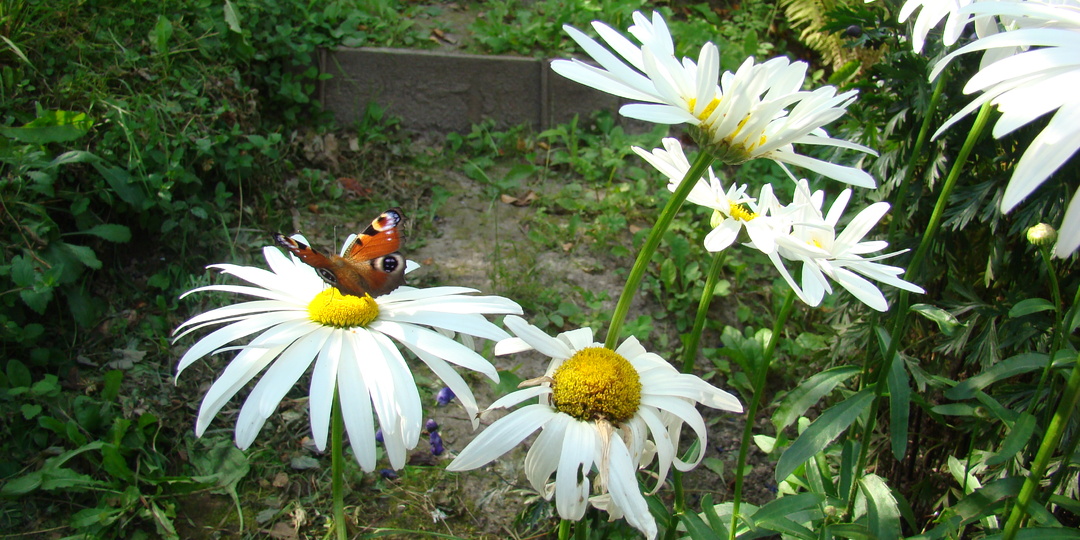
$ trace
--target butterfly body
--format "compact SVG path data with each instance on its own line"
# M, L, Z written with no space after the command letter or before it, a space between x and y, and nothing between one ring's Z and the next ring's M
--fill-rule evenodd
M322 279L345 294L357 296L370 295L374 297L388 293L404 284L405 259L398 251L402 239L398 227L405 218L399 208L393 208L381 214L343 250L343 256L322 253L301 242L280 233L272 234L276 243L295 255L303 262L316 269Z

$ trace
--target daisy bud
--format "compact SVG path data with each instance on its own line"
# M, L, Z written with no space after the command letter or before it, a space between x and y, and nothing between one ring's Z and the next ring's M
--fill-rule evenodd
M1057 239L1057 231L1050 225L1044 223L1040 223L1027 229L1027 238L1030 243L1037 247L1049 246L1054 244Z

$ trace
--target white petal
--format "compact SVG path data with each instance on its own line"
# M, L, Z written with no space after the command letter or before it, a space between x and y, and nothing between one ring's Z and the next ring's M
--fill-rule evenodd
M372 472L376 465L376 447L374 422L371 398L366 390L368 384L360 367L367 360L355 347L356 343L355 339L341 339L341 353L337 380L338 396L341 405L343 422L347 432L352 451L362 469L366 472Z
M494 381L498 381L498 375L494 366L476 352L456 341L436 332L422 327L409 324L399 324L395 322L384 320L377 320L368 325L368 329L391 337L407 346L411 350L421 350L467 369L482 373Z
M273 312L255 315L219 329L203 337L185 352L177 365L177 377L187 367L195 361L211 353L226 344L254 333L265 330L272 334L300 327L310 328L314 326L306 316L293 312Z
M554 483L547 483L550 476L557 470L560 460L562 447L567 425L575 420L564 414L554 414L544 427L533 443L526 456L524 464L525 473L533 488L549 500L554 492Z
M833 277L837 282L863 303L877 311L884 312L888 310L888 306L887 301L881 291L869 281L843 268L837 268L834 272Z
M698 448L696 460L692 462L683 462L680 458L675 459L676 468L683 471L691 469L702 461L707 447L707 436L705 424L699 412L690 404L683 400L675 398L665 398L643 395L641 403L667 412L678 418L691 427L698 436Z
M612 502L621 509L627 522L632 526L640 531L650 540L654 540L657 534L657 527L655 521L650 512L646 501L639 490L635 472L636 468L623 441L616 432L610 440L608 468L609 468L608 487Z
M1008 212L1040 185L1075 153L1080 146L1080 103L1064 106L1057 111L1045 127L1031 143L1017 164L1001 202L1002 212Z
M534 404L515 410L486 428L464 448L445 470L452 471L465 471L474 469L484 465L503 455L549 421L557 414L549 406Z
M1061 226L1059 230L1059 236L1054 253L1057 258L1065 258L1069 256L1080 247L1080 189L1076 194L1074 194L1067 209Z
M549 336L538 328L527 323L524 319L514 316L509 316L504 319L504 325L539 352L553 358L567 359L575 352L562 342Z
M195 433L197 437L201 437L211 421L229 400L279 354L286 346L267 348L249 347L237 355L221 375L208 390L201 403L197 417Z
M317 449L323 451L326 447L329 431L333 403L338 376L338 368L342 354L342 332L331 332L326 342L321 349L313 370L309 393L309 413L313 440Z
M572 421L567 424L556 475L556 489L555 494L557 511L561 518L576 521L582 518L586 509L590 487L589 474L594 463L597 435L595 428L588 422Z

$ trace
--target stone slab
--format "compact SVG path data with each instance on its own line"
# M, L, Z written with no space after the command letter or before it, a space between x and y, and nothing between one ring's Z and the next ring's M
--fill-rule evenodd
M342 48L324 52L320 57L320 70L333 76L320 84L318 96L324 107L333 113L339 124L347 125L361 120L368 103L374 101L401 120L402 127L421 132L467 132L474 124L490 118L501 128L526 123L539 130L571 120L575 114L586 115L599 110L617 111L620 99L565 79L550 70L550 60L520 57L471 55L417 50L381 48Z

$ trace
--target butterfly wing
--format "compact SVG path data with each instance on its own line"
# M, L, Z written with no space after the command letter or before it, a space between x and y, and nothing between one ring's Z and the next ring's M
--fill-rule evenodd
M273 233L275 242L294 254L303 262L316 269L322 279L343 293L356 296L370 295L374 297L391 292L405 282L404 276L405 262L404 257L395 251L400 247L402 238L397 228L404 218L399 208L394 208L386 211L377 218L344 250L345 256L325 255L303 243L279 233Z

